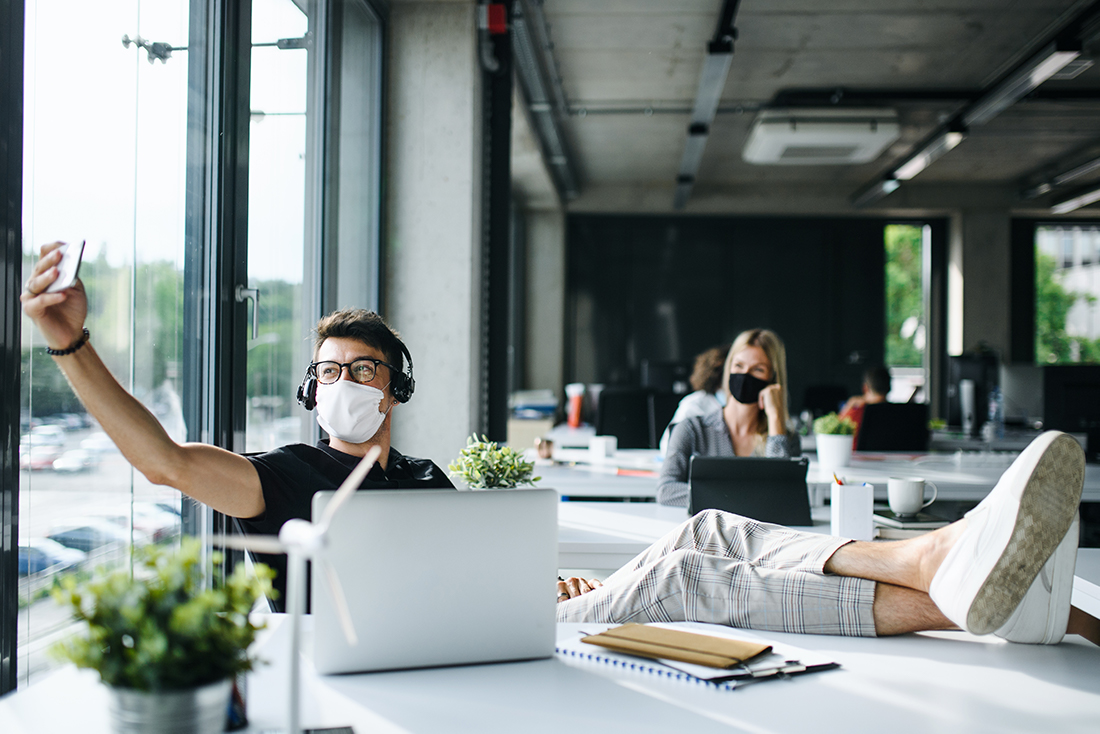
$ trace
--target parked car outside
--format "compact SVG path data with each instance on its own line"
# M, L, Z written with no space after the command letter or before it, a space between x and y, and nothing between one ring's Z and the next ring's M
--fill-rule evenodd
M18 556L19 576L23 577L48 570L58 572L78 565L86 559L86 553L77 549L67 547L49 538L32 538L19 545Z
M80 442L80 447L93 453L99 454L113 452L118 452L117 447L107 434L101 431L96 431L91 434Z
M30 433L28 434L31 445L51 445L60 447L64 445L66 434L65 430L62 426L49 424L47 425L41 425L31 429Z
M87 517L57 523L48 535L49 538L67 547L90 552L109 546L121 547L130 544L131 534L128 529L102 518ZM135 546L148 544L150 539L147 533L135 528L133 532L133 542Z
M72 473L86 471L96 467L98 463L98 456L84 449L71 449L58 456L53 462L52 467L55 471Z
M115 525L122 528L128 527L131 520L131 508L134 529L141 532L156 542L175 536L179 533L180 525L180 516L165 512L153 504L144 502L135 502L132 507L128 504L121 506L109 508L94 516L103 518Z
M48 445L32 444L28 445L20 444L20 468L34 471L52 469L54 461L60 456L62 450L58 445Z

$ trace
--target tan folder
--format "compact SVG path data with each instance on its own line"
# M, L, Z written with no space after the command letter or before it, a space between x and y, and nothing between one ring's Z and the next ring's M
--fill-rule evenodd
M769 645L639 624L630 623L582 638L582 642L597 645L619 652L655 659L666 659L724 669L736 667L757 656L772 650Z

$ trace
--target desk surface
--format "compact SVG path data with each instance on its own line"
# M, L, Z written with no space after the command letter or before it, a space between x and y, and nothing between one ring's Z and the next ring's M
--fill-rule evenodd
M887 480L892 476L925 478L937 483L940 498L946 500L979 501L990 491L1016 455L1001 452L986 454L914 454L860 453L853 455L850 465L836 473L849 481L875 484L877 500L885 501ZM660 465L637 452L625 453L622 461L611 460L596 463L558 464L538 464L535 472L543 477L540 486L556 488L564 497L575 499L602 498L627 498L641 500L654 500ZM1087 464L1082 502L1100 502L1100 465ZM826 493L816 495L815 500L823 500L832 481L832 472L822 469L812 454L807 480L810 485L821 488ZM647 476L637 475L647 464L654 473ZM576 451L564 455L583 458L588 453Z
M357 675L317 676L307 660L303 661L303 724L311 727L351 725L357 733L480 732L741 732L868 731L886 728L899 734L935 732L1094 732L1100 710L1100 649L1074 635L1058 646L1018 645L953 631L874 639L767 633L773 642L820 652L842 664L840 669L788 680L762 683L727 692L562 658L513 663ZM92 673L67 667L36 684L0 700L0 729L7 734L65 731L107 733L107 695ZM287 643L280 614L258 653L274 663L253 674L248 684L250 732L266 731L282 724L285 706ZM573 635L586 625L559 625L559 638Z

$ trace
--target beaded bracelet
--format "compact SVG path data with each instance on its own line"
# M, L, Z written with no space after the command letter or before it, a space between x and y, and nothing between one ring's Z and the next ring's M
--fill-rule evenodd
M54 349L47 347L45 351L48 355L55 356L65 356L74 353L84 346L88 341L90 337L90 331L84 326L82 336L73 345L66 349Z

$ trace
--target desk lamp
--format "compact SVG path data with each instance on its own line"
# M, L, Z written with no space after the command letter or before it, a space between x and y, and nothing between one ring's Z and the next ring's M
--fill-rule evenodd
M218 544L233 548L271 554L285 553L287 557L287 607L291 622L289 692L286 734L301 734L300 721L300 623L305 605L306 561L313 560L321 569L344 633L350 645L356 645L358 640L341 585L335 572L323 555L327 545L327 534L331 521L339 509L357 489L380 455L382 449L377 446L371 448L339 488L317 522L313 523L299 519L288 520L281 528L278 536L223 537Z

